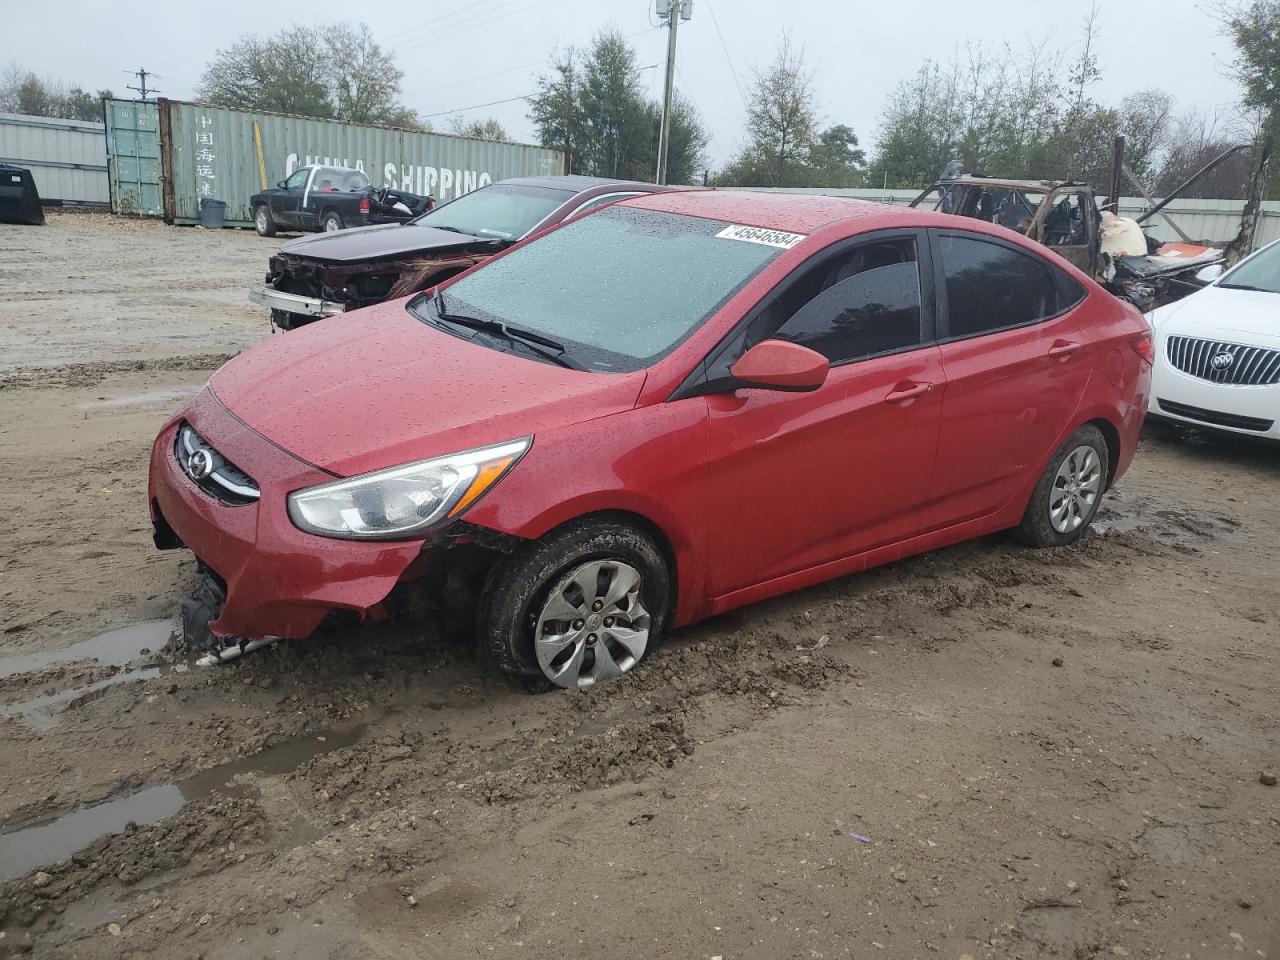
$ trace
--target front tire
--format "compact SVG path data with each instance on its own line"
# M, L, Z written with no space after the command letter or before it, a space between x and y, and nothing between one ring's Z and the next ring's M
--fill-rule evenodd
M321 219L321 227L323 232L336 232L342 230L344 226L341 215L337 212L332 210L326 212Z
M1109 450L1102 434L1094 425L1083 425L1054 453L1036 486L1021 522L1013 534L1023 544L1034 547L1066 546L1081 538L1099 509L1109 473Z
M260 204L255 208L254 215L255 229L259 236L271 237L276 234L277 228L269 206L265 204Z
M670 613L671 575L661 551L647 535L624 521L590 519L571 523L498 562L489 573L481 595L476 636L483 650L503 669L521 676L541 677L560 688L582 689L622 675L632 669L664 634Z

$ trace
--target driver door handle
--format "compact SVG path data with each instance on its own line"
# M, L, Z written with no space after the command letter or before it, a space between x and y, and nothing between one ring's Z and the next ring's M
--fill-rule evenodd
M1071 356L1081 348L1081 343L1063 340L1058 340L1052 345L1048 351L1049 358L1058 358Z
M933 383L914 383L912 386L896 389L888 394L885 398L885 402L892 403L901 403L931 393L934 387Z

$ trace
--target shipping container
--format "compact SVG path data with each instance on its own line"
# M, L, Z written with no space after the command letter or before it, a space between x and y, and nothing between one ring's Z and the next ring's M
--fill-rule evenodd
M106 205L110 200L107 173L105 124L98 122L50 118L0 112L0 163L13 164L30 170L43 202Z
M251 196L283 180L297 168L314 163L348 166L363 170L376 186L388 186L434 197L441 203L491 182L518 176L563 174L566 167L564 152L531 145L475 140L451 135L367 126L277 114L239 111L160 98L155 104L108 100L106 107L113 211L161 216L170 223L197 224L201 198L225 201L227 226L252 226Z

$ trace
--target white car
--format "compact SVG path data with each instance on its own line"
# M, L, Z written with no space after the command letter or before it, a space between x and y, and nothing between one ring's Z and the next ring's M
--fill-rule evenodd
M1246 435L1280 439L1280 240L1259 250L1223 274L1219 265L1204 268L1197 277L1213 280L1205 289L1146 314L1157 340L1148 413L1164 419Z

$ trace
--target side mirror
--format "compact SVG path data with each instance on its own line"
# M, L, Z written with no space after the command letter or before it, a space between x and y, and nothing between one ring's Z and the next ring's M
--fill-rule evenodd
M277 183L277 188L282 189L286 189L286 182L282 180Z
M1216 263L1201 268L1195 275L1195 279L1199 282L1206 285L1215 281L1221 277L1225 271L1224 265L1220 263Z
M741 386L796 392L817 390L826 380L830 362L822 355L804 346L783 340L769 339L761 342L750 348L730 367L730 373Z

